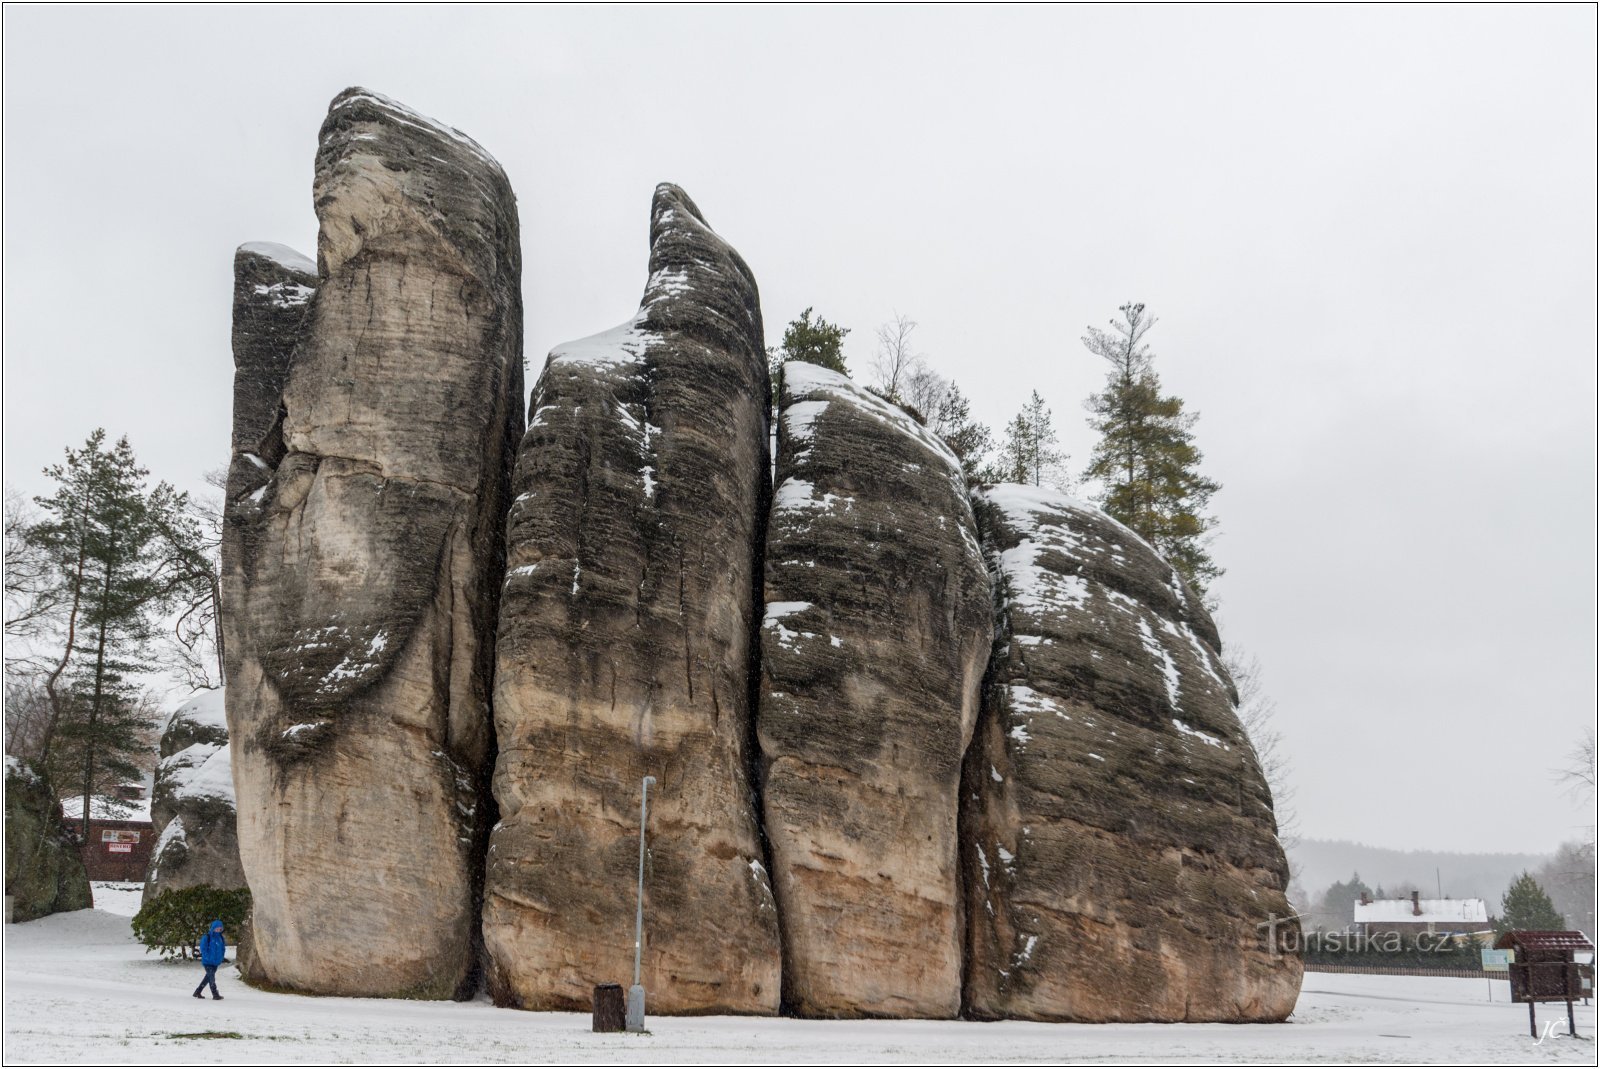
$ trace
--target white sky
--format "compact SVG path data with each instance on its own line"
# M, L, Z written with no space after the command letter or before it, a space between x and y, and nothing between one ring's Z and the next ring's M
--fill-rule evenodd
M1294 768L1302 833L1404 848L1547 851L1593 822L1551 776L1596 712L1596 9L1577 5L1542 8L906 9L4 8L4 480L32 494L44 488L38 471L98 425L127 435L156 475L190 488L228 456L231 251L244 240L274 240L315 253L310 186L317 131L328 101L346 85L366 85L469 133L501 160L518 194L524 237L527 354L535 373L552 344L608 327L632 314L644 282L649 196L658 180L679 181L754 267L772 344L805 305L852 329L845 351L864 373L875 327L898 311L918 321L917 347L972 397L976 414L997 428L1039 388L1078 466L1092 445L1080 405L1103 375L1078 338L1135 298L1162 320L1150 337L1164 384L1197 411L1206 471L1225 487L1214 499L1224 640L1261 658Z

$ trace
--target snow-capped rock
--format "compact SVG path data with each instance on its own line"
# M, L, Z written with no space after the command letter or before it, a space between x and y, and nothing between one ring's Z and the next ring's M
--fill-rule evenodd
M202 691L173 712L160 739L160 758L151 799L152 831L156 838L143 891L143 901L149 903L162 891L205 885L225 889L244 888L246 883L239 856L236 822L236 807L223 689Z
M1286 863L1277 839L1269 791L1235 713L1236 694L1222 664L1216 628L1198 599L1147 543L1094 507L1037 487L998 485L973 495L984 545L997 572L1002 628L980 722L967 761L963 792L969 931L966 998L972 1016L1056 1020L1280 1020L1294 1007L1301 973L1299 957L1269 948L1261 924L1288 916Z

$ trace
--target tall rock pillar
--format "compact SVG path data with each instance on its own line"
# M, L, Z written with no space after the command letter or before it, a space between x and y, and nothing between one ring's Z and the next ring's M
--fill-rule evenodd
M658 187L651 212L649 278L638 313L620 328L554 349L533 392L531 421L517 463L500 627L494 708L500 749L493 785L502 820L491 835L484 923L495 1001L531 1009L587 1009L596 982L627 982L632 971L640 780L653 774L645 913L644 980L652 1013L773 1013L779 1005L779 939L751 787L751 652L757 621L758 560L769 482L767 438L768 384L757 286L748 267L679 188Z
M375 94L352 88L334 99L321 132L313 190L320 227L316 266L277 246L243 246L235 260L235 418L223 547L223 619L240 856L254 900L255 980L323 994L441 997L465 996L473 982L492 731L489 708L510 463L522 425L520 250L515 199L500 166L470 138Z
M980 687L991 649L991 588L958 461L940 439L905 411L826 368L791 361L783 370L776 491L768 528L759 736L763 761L762 798L784 938L785 1003L800 1015L825 1017L955 1017L961 1008L963 917L956 819L962 759L978 716Z

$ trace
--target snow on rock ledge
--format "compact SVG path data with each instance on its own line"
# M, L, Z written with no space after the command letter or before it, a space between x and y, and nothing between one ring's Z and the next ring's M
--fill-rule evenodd
M1040 488L999 484L973 494L984 546L998 579L1002 627L978 729L966 762L963 795L968 914L967 1005L973 1017L1057 1020L1280 1020L1291 1011L1299 989L1301 961L1266 944L1259 924L1291 913L1284 893L1288 872L1276 834L1269 791L1235 713L1236 694L1222 664L1216 628L1196 597L1145 541L1094 507Z
M793 361L782 370L776 493L768 520L759 735L762 763L762 801L784 934L785 1001L803 1016L954 1018L961 1008L962 907L957 819L962 757L976 721L980 686L991 644L991 589L958 463L940 439L903 411L832 371Z

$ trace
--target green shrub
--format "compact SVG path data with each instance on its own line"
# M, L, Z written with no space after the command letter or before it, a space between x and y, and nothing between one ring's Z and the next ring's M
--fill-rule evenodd
M213 920L222 919L226 933L236 939L248 918L251 906L250 892L246 889L222 890L206 884L178 890L164 890L151 902L144 905L132 920L132 932L147 949L159 951L167 960L198 958L198 941Z

